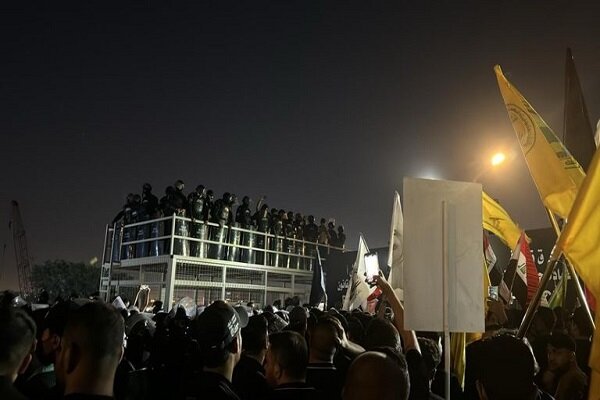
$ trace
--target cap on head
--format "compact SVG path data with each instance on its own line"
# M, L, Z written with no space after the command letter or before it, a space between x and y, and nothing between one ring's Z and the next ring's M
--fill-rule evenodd
M195 333L196 338L201 348L207 350L218 349L222 349L230 344L243 327L247 326L248 322L248 312L237 312L234 308L223 301L218 300L206 308L196 320Z

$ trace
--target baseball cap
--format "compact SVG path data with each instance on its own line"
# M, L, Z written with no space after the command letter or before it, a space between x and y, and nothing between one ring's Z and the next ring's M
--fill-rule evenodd
M194 335L201 349L208 350L219 349L223 349L230 344L241 329L247 326L248 322L248 316L247 312L238 312L231 306L223 301L219 300L213 303L204 310L197 318L194 325Z

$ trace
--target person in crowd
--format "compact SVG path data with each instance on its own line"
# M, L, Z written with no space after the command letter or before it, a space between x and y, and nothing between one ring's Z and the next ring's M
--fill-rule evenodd
M16 382L19 388L28 398L58 398L62 395L63 388L57 383L55 371L55 364L67 321L71 313L80 307L78 304L69 300L59 302L49 308L44 318L38 326L38 338L35 351L35 356L34 360L25 374Z
M338 246L338 236L335 227L335 222L334 220L330 220L327 225L328 239L328 241L329 245L334 246Z
M344 248L345 246L346 236L344 232L344 226L342 225L338 225L337 242L336 246L340 248Z
M188 210L187 214L192 220L190 231L190 236L196 239L207 240L207 227L205 223L203 223L204 217L204 212L206 193L206 188L202 185L198 185L195 190L188 195L187 204L188 202ZM190 255L196 257L202 257L206 256L206 245L203 243L194 241L190 241Z
M85 400L112 399L116 369L124 354L124 346L125 330L124 321L114 307L100 302L90 302L73 311L69 316L56 360L56 370L57 378L62 384L64 388L64 399Z
M177 211L182 210L186 211L187 207L187 197L184 193L185 183L181 180L177 180L174 185L175 190L173 194L173 203L174 207Z
M568 334L575 340L576 346L576 356L579 367L586 375L590 376L590 368L588 364L591 348L591 338L594 332L594 329L588 318L587 312L584 307L580 307L575 309L568 323Z
M294 217L294 228L296 232L295 234L296 238L300 240L304 240L304 219L301 213L296 213Z
M232 380L233 386L236 392L242 400L264 399L270 395L270 388L266 381L263 365L268 347L269 343L268 336L268 323L266 319L263 315L255 315L249 318L248 326L242 329L243 345L243 350L240 360L234 369Z
M549 336L553 329L555 324L555 316L551 309L546 307L539 307L536 312L532 321L530 328L527 333L527 338L532 346L535 358L537 361L541 370L545 370L547 365L547 358L546 353Z
M174 207L174 202L175 188L172 186L168 186L165 190L165 195L161 198L159 202L159 206L162 212L163 216L170 217L176 211Z
M551 396L544 392L540 391L534 382L535 370L535 360L531 350L523 341L511 335L503 334L483 340L481 346L478 350L480 360L482 364L478 372L476 383L477 392L480 400L552 400Z
M286 330L291 330L299 333L304 337L306 337L307 329L308 311L303 307L299 306L295 306L289 313L289 323L286 328Z
M144 183L142 190L142 204L145 208L145 212L152 218L157 218L156 214L158 209L159 203L158 199L152 192L152 186L148 183Z
M381 348L380 351L368 351L360 355L353 361L347 374L342 397L345 400L407 400L409 395L409 377L407 364L402 354L397 353L392 349Z
M340 339L338 336L338 326L333 316L328 315L324 315L319 318L310 335L309 352L309 362L307 367L306 382L321 392L329 399L333 400L340 399L344 380L340 373L336 368L334 364L334 357Z
M10 306L0 308L0 399L5 400L24 400L27 398L16 389L13 385L18 375L23 374L27 369L32 359L36 341L36 326L32 319L22 310Z
M252 224L252 212L250 206L251 200L248 196L244 196L242 200L242 204L237 207L235 220L241 227L245 229L249 229Z
M402 350L402 344L398 330L391 322L383 318L377 317L372 319L366 327L364 344L365 349L369 350L378 347L391 347L401 354Z
M273 400L286 399L307 399L316 400L321 398L320 393L313 387L306 383L306 370L308 362L308 351L306 341L299 333L291 331L282 331L269 336L270 346L266 354L265 364L266 378L268 383L274 388L270 398Z
M214 197L214 191L210 189L209 188L206 192L205 201L203 212L203 216L204 222L208 222L211 221L213 213L213 209L215 205Z
M328 229L326 225L326 220L325 218L321 218L319 227L318 228L318 244L323 245L327 245L329 242L329 238L330 240Z
M542 381L543 389L552 394L556 400L579 400L587 398L587 377L583 371L578 367L576 357L576 344L574 340L564 333L554 332L549 337L547 352L548 364L547 369L542 372Z
M235 392L232 385L233 371L241 356L243 343L241 331L248 323L247 314L239 314L229 305L219 299L206 308L194 321L192 328L192 336L198 345L203 364L202 372L194 378L194 382L189 389L188 398L202 399L207 398L218 400L225 399L239 400L240 398Z
M404 329L404 309L398 297L386 279L381 275L375 277L374 283L381 290L384 297L391 307L393 314L393 324L401 337L410 378L410 399L424 399L428 398L430 394L429 383L426 372L426 368L415 332ZM369 337L368 331L365 336Z
M431 339L427 338L418 337L418 341L426 368L426 375L428 380L430 391L429 399L434 400L439 400L441 397L431 392L431 385L436 375L437 369L441 362L441 347L439 343Z
M319 228L315 223L315 217L311 215L309 215L307 219L307 223L304 226L303 236L305 241L310 241L308 242L316 243L319 236Z
M122 208L113 219L112 221L112 225L122 220L125 216L126 212L128 212L128 209L132 206L134 193L129 193L126 197L126 201Z

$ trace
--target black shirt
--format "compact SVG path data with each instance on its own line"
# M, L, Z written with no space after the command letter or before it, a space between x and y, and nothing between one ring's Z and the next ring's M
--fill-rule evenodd
M427 375L427 369L421 353L415 349L412 349L406 352L405 356L408 368L410 384L410 389L409 400L428 399L430 391L429 388L429 383Z
M328 398L328 400L336 400L341 399L341 394L344 382L344 381L335 367L333 363L309 363L306 372L306 382L315 388Z
M0 376L0 399L5 400L26 400L26 397L19 392L13 385L13 383L8 377L4 376Z
M231 384L225 377L219 374L205 371L199 374L194 377L194 383L190 391L186 396L186 399L200 399L223 400L240 400L240 397L235 393Z
M274 388L271 395L270 400L322 400L323 398L317 390L313 387L305 383L301 382L294 382L296 383L291 383L280 385Z
M114 400L114 397L110 396L97 395L87 394L83 394L76 393L72 394L66 395L62 398L65 400Z
M266 381L264 368L262 366L258 361L245 355L242 355L234 370L232 379L233 386L236 392L242 400L264 399L268 397L271 390Z

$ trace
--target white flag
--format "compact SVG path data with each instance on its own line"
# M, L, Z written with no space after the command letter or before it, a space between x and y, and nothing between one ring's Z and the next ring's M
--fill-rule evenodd
M395 191L390 231L390 239L388 257L388 265L390 268L389 281L393 289L403 289L403 263L404 259L403 252L403 216L399 193Z
M344 301L343 309L349 311L363 305L374 288L369 288L365 280L366 269L365 264L365 256L369 251L366 243L362 235L360 235L356 259L350 276L350 280Z

